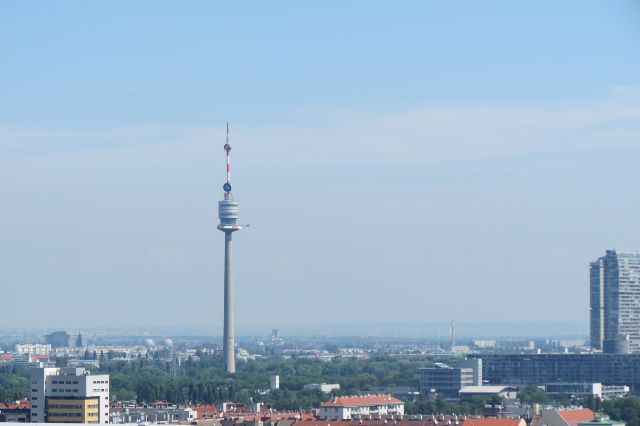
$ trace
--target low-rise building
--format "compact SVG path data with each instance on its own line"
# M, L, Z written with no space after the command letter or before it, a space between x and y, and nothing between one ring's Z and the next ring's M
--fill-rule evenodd
M595 419L591 421L583 422L578 423L578 426L625 426L624 422L612 420L608 417L603 415L596 415Z
M340 390L340 384L315 383L310 383L312 384L305 384L304 386L304 390L319 390L324 393L329 393L334 390Z
M547 394L554 395L568 395L577 397L582 396L589 396L589 395L603 399L626 396L630 390L628 386L604 385L600 383L550 383L543 385Z
M595 414L592 410L584 408L566 409L561 410L554 408L550 408L548 409L542 409L540 417L536 420L535 425L533 421L531 426L577 426L581 423L594 421L595 417Z
M21 400L14 403L5 404L0 402L0 422L21 423L25 423L30 422L30 415L31 405L29 401L25 400Z
M460 399L467 400L475 396L496 396L503 399L515 399L517 396L517 392L518 388L506 385L494 385L490 386L471 386L463 387L459 392Z
M318 415L321 420L330 419L345 420L352 419L356 419L360 416L367 415L379 416L396 415L404 415L404 402L388 394L384 395L372 395L336 397L321 404Z

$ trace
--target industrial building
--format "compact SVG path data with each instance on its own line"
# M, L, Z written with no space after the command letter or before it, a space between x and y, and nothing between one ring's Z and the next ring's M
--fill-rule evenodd
M605 255L590 264L590 335L592 348L602 350L606 353L640 353L640 313L638 309L640 302L640 252L624 252L613 250L607 250Z
M109 423L109 375L92 375L83 368L32 368L30 377L31 423L38 423Z

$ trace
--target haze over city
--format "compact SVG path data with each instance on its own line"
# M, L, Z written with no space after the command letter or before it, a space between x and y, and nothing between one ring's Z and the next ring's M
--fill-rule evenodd
M241 204L239 223L252 225L235 236L236 320L240 329L351 323L490 322L513 321L589 323L589 263L609 249L640 250L637 193L640 126L640 6L634 1L496 2L487 3L375 2L294 3L124 2L105 3L4 1L0 18L0 200L0 277L3 293L25 292L25 302L2 303L2 327L75 327L80 317L84 327L202 327L221 333L223 236L217 229L217 202L223 195L225 122L230 121L235 197Z

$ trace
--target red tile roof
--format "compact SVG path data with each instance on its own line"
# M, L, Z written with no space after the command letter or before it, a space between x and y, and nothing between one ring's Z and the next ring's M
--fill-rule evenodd
M374 395L352 396L348 396L336 397L331 400L322 403L320 407L342 407L365 406L375 405L398 404L404 404L404 402L388 394L383 395Z
M388 419L384 414L380 419L373 419L368 416L363 416L363 418L358 420L329 420L307 419L297 421L293 426L391 426L441 426L446 425L457 426L462 426L466 420L461 416L456 417L446 416L445 417L428 415L416 416L411 415L393 416L393 420ZM491 426L505 426L507 423L491 423ZM520 420L516 418L514 425L517 425ZM497 420L495 419L487 419L490 420Z
M189 408L197 412L197 419L203 419L208 418L215 417L219 414L219 409L214 405L193 405Z
M518 419L498 418L480 418L478 419L468 419L463 422L461 426L518 426L523 419L516 418Z
M6 404L0 403L0 409L31 409L31 402L24 400L20 400L22 401L18 401L15 403L8 403Z
M570 426L577 426L578 423L592 420L596 417L593 411L587 408L580 408L582 409L559 410L558 412L562 418L564 418Z
M49 359L49 355L44 355L32 354L31 357L32 360L40 360L44 359L47 360Z

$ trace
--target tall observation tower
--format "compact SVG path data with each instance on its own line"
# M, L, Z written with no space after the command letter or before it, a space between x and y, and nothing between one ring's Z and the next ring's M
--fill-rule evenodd
M223 186L224 194L224 199L218 202L218 208L220 223L217 228L225 234L225 258L224 281L224 320L223 343L223 350L226 369L227 373L235 373L235 334L234 311L234 299L232 269L232 233L242 228L236 224L239 213L239 204L233 199L230 170L230 155L231 147L229 143L229 126L227 122L226 144L224 146L226 153L226 181Z

